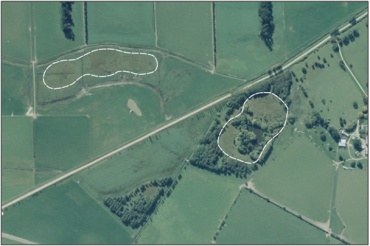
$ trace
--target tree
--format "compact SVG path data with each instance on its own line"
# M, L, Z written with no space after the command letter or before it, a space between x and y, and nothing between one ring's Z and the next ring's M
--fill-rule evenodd
M358 151L362 151L362 143L360 139L356 138L353 140L352 140L354 148Z
M344 63L341 59L339 62L339 64L340 68L344 71L346 71L346 68Z
M324 132L321 132L320 137L320 138L324 143L326 140L326 136Z
M353 105L354 109L358 109L358 104L355 100L353 103Z
M355 162L352 162L351 165L352 168L355 168L356 164L355 166Z
M307 72L306 68L302 68L302 72L303 74L307 74Z
M363 169L363 166L361 162L359 162L358 161L357 166L359 169Z
M354 37L356 37L356 38L360 36L359 32L357 31L359 30L354 30L353 33Z
M329 133L333 139L337 142L341 141L340 140L340 135L338 131L338 130L331 126L331 128L330 126L328 130L329 132Z

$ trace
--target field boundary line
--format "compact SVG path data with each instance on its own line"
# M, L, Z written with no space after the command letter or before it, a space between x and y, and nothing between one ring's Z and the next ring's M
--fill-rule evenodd
M230 158L243 163L248 164L253 164L259 161L259 160L264 152L265 149L269 143L273 140L282 132L286 125L289 111L289 108L285 102L278 96L272 92L257 92L248 97L244 102L242 108L241 112L237 115L229 119L224 125L219 133L217 140L217 144L219 148L223 153L224 154ZM251 162L244 161L240 159L234 157L226 153L221 147L219 143L220 137L225 128L228 124L228 123L237 118L244 112L244 108L247 101L253 97L257 95L261 95L262 94L271 94L275 96L277 98L283 103L287 110L284 123L283 126L277 134L275 135L265 144L258 157L255 161Z
M366 97L367 97L367 95L365 91L361 85L358 81L354 74L353 74L351 70L347 64L343 56L338 40L336 40L337 46L338 44L339 52L341 59L349 72L350 73L352 77L360 88L362 92L363 92Z
M3 238L6 238L20 243L27 244L37 244L37 243L21 238L13 235L2 232L2 234L1 234Z
M157 71L158 67L158 61L156 57L152 54L144 52L133 52L123 51L118 49L112 48L99 48L88 52L76 58L58 60L50 64L45 70L42 77L44 85L48 88L54 90L62 89L67 88L75 84L77 81L86 76L90 76L98 78L104 78L113 76L118 73L127 73L135 75L148 75L153 73ZM80 76L74 81L67 85L59 87L52 87L48 85L45 81L45 75L48 69L52 66L59 63L64 62L75 61L80 59L92 53L96 52L99 51L115 51L126 54L135 55L145 55L153 57L155 59L156 65L155 69L149 72L143 73L138 73L126 70L119 70L110 74L106 75L97 75L89 73L84 74Z

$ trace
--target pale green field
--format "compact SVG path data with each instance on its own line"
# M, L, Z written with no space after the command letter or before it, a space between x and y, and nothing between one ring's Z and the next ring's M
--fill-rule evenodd
M351 28L341 36L343 37L348 34L353 32L353 30L358 30L360 36L355 39L354 43L351 43L347 46L343 45L341 49L344 58L348 66L351 64L354 66L351 69L354 74L359 82L362 86L365 91L367 91L368 85L368 28L364 25L368 22L368 18L366 18L358 24L357 23L355 27Z
M88 26L88 35L89 43L115 43L133 47L154 46L155 42L154 29L153 3L149 2L87 2Z
M42 117L38 117L35 121L34 130L35 138L34 142L36 167L64 171L70 170L88 160L90 155L90 139L91 127L90 119L85 116L68 116L54 117L44 116Z
M164 114L161 109L159 96L148 89L133 85L128 85L124 86L115 86L91 90L89 96L84 96L77 100L71 100L60 103L52 104L38 109L40 113L55 116L75 115L84 116L89 115L90 135L90 148L91 158L116 148L122 145L137 136L149 131L164 121ZM133 99L142 112L142 116L140 117L131 112L127 105L128 99Z
M79 187L76 183L69 181L69 182L48 188L41 193L25 200L19 204L6 209L2 218L2 231L6 233L13 234L41 244L130 244L132 239L130 235L119 222L115 221L110 215L110 211L106 210Z
M6 169L2 168L1 180L2 186L2 191L1 196L2 200L2 204L4 204L8 201L29 190L35 186L35 178L34 171L32 170L24 170L10 169Z
M270 197L281 204L294 210L303 215L315 220L322 222L326 222L329 216L328 211L330 207L330 200L333 182L334 168L330 159L326 156L324 152L314 145L307 136L301 133L293 133L291 127L287 127L276 140L274 149L265 166L255 173L253 180L257 189L268 197Z
M211 2L156 2L156 20L158 40L158 46L179 54L208 66L213 63L213 54L212 45L213 41L212 34L212 29Z
M32 2L33 10L34 25L36 29L34 33L35 35L37 61L41 62L44 61L49 61L56 58L63 53L70 51L71 49L75 49L83 46L84 44L83 15L83 2L75 2L72 6L72 18L75 26L72 29L75 35L75 39L74 41L66 39L61 27L61 2Z
M284 245L293 244L329 244L329 240L323 232L268 202L247 190L243 190L236 203L231 210L225 225L216 239L216 243L221 244L280 244Z
M273 11L275 30L273 37L274 44L272 52L267 48L262 40L258 36L260 29L260 20L258 14L259 2L215 2L216 22L216 31L217 63L216 70L223 73L234 74L250 79L265 71L271 66L283 61L286 57L284 18L283 2L273 2Z
M1 115L24 115L27 111L28 106L33 105L32 99L33 97L31 94L33 90L32 87L32 76L30 68L13 66L3 62L1 67L2 71L1 96Z
M303 80L303 84L299 82L306 90L308 95L308 99L301 97L301 107L309 108L308 100L312 101L314 105L314 110L318 111L324 119L329 119L331 125L338 129L340 128L340 123L339 118L342 117L349 123L357 119L358 115L358 110L354 109L353 105L353 101L357 101L359 105L362 105L362 93L353 80L348 72L344 72L339 66L340 56L332 50L332 46L329 42L328 44L320 48L318 52L310 54L306 60L294 66L293 70L298 78L303 77L302 69L304 66L307 70L306 80ZM313 71L312 66L315 62L323 63L324 57L329 65L329 68L326 64L324 69L316 68ZM325 104L321 103L324 98ZM299 87L296 84L293 88ZM307 62L308 68L305 65ZM334 57L332 59L330 54Z
M142 232L138 240L138 244L210 244L213 236L222 218L226 214L239 190L240 180L229 177L219 176L197 168L190 166L182 173L182 179L178 184L172 193L159 208L157 214L152 217L152 221Z
M357 2L353 1L345 2L292 2L283 2L284 8L285 24L284 28L286 33L286 48L288 53L292 54L297 52L305 47L322 35L329 33L343 23L347 21L355 15L358 12L366 8L367 4L366 2Z
M31 2L4 2L2 5L2 18L2 55L8 56L22 60L28 63L30 62L31 47L30 46L30 33L29 28L31 24Z
M368 194L368 174L367 170L362 170L356 169L351 171L340 168L338 171L339 172L336 197L336 203L337 211L345 226L343 234L351 243L358 244L368 244Z
M1 240L1 244L5 245L16 244L14 245L19 245L22 244L16 241L14 241L10 239L2 237Z
M124 151L119 154L112 157L98 165L79 174L78 177L83 185L94 191L98 199L105 199L106 195L119 194L124 194L128 191L133 189L144 182L169 176L173 176L184 164L187 157L192 151L199 138L204 134L213 118L210 113L206 113L204 117L199 120L195 117L185 121L180 124L158 134L143 142Z

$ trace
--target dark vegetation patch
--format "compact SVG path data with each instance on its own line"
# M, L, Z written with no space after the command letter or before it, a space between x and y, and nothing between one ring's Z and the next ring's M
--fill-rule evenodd
M75 39L75 35L72 29L74 27L74 23L72 17L72 4L73 6L74 2L61 2L61 19L62 29L66 39L74 41Z
M273 43L273 39L272 37L274 33L275 27L273 20L273 6L271 2L260 2L258 14L259 14L261 25L261 29L259 35L259 36L264 42L267 48L271 51L272 51Z

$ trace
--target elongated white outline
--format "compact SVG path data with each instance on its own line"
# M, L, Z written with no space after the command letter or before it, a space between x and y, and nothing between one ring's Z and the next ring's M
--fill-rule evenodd
M254 94L247 98L243 104L241 112L237 115L231 118L225 123L220 132L217 139L217 144L221 151L227 156L233 159L241 162L247 164L253 164L257 162L261 157L267 145L276 137L281 133L284 128L286 124L289 111L289 107L286 104L280 97L275 94L271 92L257 92L259 93L254 93ZM283 126L278 133L271 138L264 146L260 153L258 158L255 161L251 162L244 161L240 159L234 157L226 153L221 147L219 143L220 137L223 131L227 124L233 120L238 117L243 113L245 104L248 100L256 95L260 95L258 94L271 94L275 96L277 98L283 103L287 110L286 113L286 117Z
M86 76L90 76L98 78L103 78L113 76L118 73L129 73L135 75L148 75L154 73L158 68L158 61L156 57L152 54L147 53L143 52L129 52L116 49L112 48L100 48L91 51L79 57L72 59L67 59L61 60L54 62L48 66L45 70L43 74L43 82L46 87L53 90L63 89L68 87L74 85L77 81ZM154 70L146 73L137 73L125 70L120 70L108 75L101 75L101 76L93 74L87 73L82 75L76 79L76 80L69 84L64 86L58 87L52 87L48 85L45 81L45 75L48 69L52 66L61 62L75 61L80 59L94 52L101 51L115 51L120 52L126 54L142 55L146 55L150 56L154 58L156 63L156 66Z

